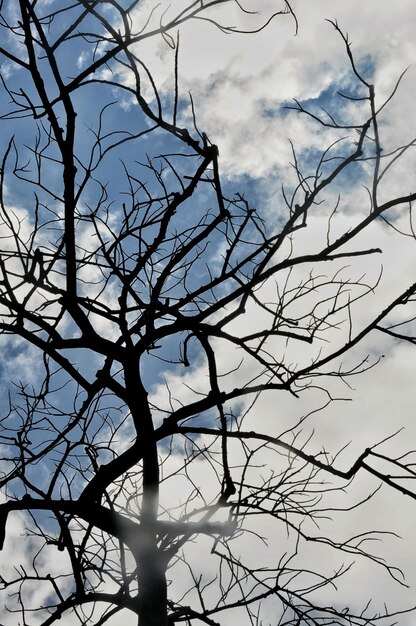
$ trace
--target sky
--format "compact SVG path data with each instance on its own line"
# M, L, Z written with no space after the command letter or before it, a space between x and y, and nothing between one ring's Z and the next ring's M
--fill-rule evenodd
M403 71L408 68L395 97L386 109L382 120L383 150L391 150L412 140L416 134L416 113L414 108L416 47L413 36L415 12L413 3L321 1L290 3L298 19L298 32L291 17L276 18L268 28L255 35L225 35L208 24L187 24L180 32L179 63L179 92L186 103L186 92L191 92L199 125L219 147L221 171L231 186L240 184L272 213L279 210L277 198L282 181L290 180L291 140L305 162L331 141L331 133L284 107L296 100L314 106L333 104L337 92L354 88L343 41L327 19L336 20L343 32L348 33L358 66L369 81L374 82L379 106L390 94ZM416 437L412 408L416 399L413 383L416 363L413 346L391 342L384 335L373 333L361 350L382 362L364 374L352 379L351 386L336 391L349 402L340 402L318 413L305 425L304 440L313 434L307 449L316 453L323 449L335 451L349 444L339 463L346 468L365 447L388 436L400 428L405 428L389 445L394 454L403 451ZM359 562L342 589L357 602L367 596L400 609L414 600L416 544L413 539L415 511L412 503L384 488L369 505L344 518L338 516L335 523L345 531L363 529L370 520L374 528L394 531L403 538L384 538L381 552L404 568L410 591L394 585L381 573L374 574L367 563ZM361 237L361 245L380 245L383 251L381 258L360 260L347 269L353 273L364 271L373 281L382 266L383 276L376 294L355 310L355 323L358 328L405 286L414 281L415 241L412 237L398 239L392 231L378 223ZM281 431L302 415L324 403L321 393L312 391L298 399L280 397L277 416L274 394L266 394L257 402L253 420L257 428L260 418L265 432L275 432L277 417ZM340 229L368 209L366 194L357 180L346 177L333 193L342 192L345 199L338 224ZM390 172L381 188L381 197L386 198L414 187L415 157L411 149L401 163ZM172 51L160 40L158 47L151 43L146 58L156 77L159 88L169 94L172 88ZM296 242L299 251L313 248L326 231L324 216L318 216ZM245 8L259 10L258 20L266 19L277 6L270 2L244 3ZM232 8L224 10L222 23L246 26L253 16L246 16L244 21ZM189 387L198 388L203 374L202 367L185 378ZM363 109L345 106L344 114L356 121ZM357 492L362 495L373 483L360 476ZM222 363L225 371L232 369L232 356L224 352ZM190 118L190 106L182 107L184 123ZM178 385L173 373L168 379L171 389ZM411 623L412 618L400 617L399 624ZM163 395L163 384L155 393ZM366 583L356 587L357 579Z
M178 60L180 105L177 119L186 127L192 124L191 93L198 125L219 148L221 173L227 190L243 191L268 219L281 219L281 182L289 188L294 185L290 139L306 168L311 167L317 154L339 135L323 128L290 108L295 100L314 109L339 106L339 114L351 120L363 119L363 104L337 100L337 91L350 91L356 88L341 37L327 20L336 20L344 33L348 33L357 64L369 81L374 83L379 106L390 95L403 71L408 68L395 96L380 116L383 151L393 151L416 138L416 44L414 38L416 11L413 1L359 0L294 0L291 4L296 20L291 15L275 17L265 29L255 34L225 34L208 22L193 21L180 28ZM317 387L296 398L285 394L266 393L259 398L246 420L246 431L253 425L272 436L289 428L310 411L299 439L311 455L325 450L333 454L349 444L336 463L346 470L362 450L400 430L399 434L381 449L397 456L416 447L415 402L416 349L411 344L395 342L382 333L372 333L350 358L353 364L366 355L375 366L347 383L330 381L329 389L338 400L326 407L327 395ZM322 519L320 532L354 535L369 529L395 532L394 536L381 535L374 552L403 570L408 588L393 583L382 567L358 558L354 569L345 574L338 590L323 591L319 601L363 606L370 597L375 607L401 610L415 603L416 574L415 503L384 486L368 504L347 514L334 512L334 523ZM365 273L372 286L383 273L376 290L354 308L354 330L361 328L384 306L415 280L416 240L411 236L402 236L379 221L359 237L361 247L381 247L381 255L352 260L342 272L356 278ZM206 384L205 364L197 362L185 375L151 362L147 375L154 404L168 406L167 386L175 391L179 403L194 397L190 389L203 390ZM343 201L332 226L340 232L368 211L368 196L363 188L368 172L365 165L353 176L344 178L327 193L328 205L342 192ZM140 44L140 56L147 62L167 108L173 98L174 52L162 37ZM243 7L258 14L242 14L233 3L211 12L222 24L250 29L263 23L282 3L266 0L245 0ZM416 158L412 147L389 170L379 191L382 200L414 191ZM284 534L275 537L273 529L261 525L257 530L268 537L268 544L236 538L236 547L250 561L274 562L286 549ZM327 214L319 209L305 232L299 233L293 244L297 252L313 250L326 235ZM376 481L359 475L346 496L340 493L325 496L329 506L347 507L377 487ZM26 350L2 362L2 383L23 374L31 375L37 356ZM23 522L16 516L2 558L28 563L27 546L20 539ZM308 546L301 553L302 567L312 567L318 558L329 571L344 561L327 550L319 552ZM201 560L200 554L210 553L210 546L201 543L188 549L188 558L207 580L216 571L212 559ZM185 499L188 487L183 473L177 477L176 488L162 487L164 506L169 509ZM107 111L112 120L134 125L132 105L127 96ZM210 494L213 482L204 464L196 462L191 476L205 494ZM233 372L237 356L218 344L223 372ZM255 458L267 467L277 467L282 459L268 449L261 449ZM16 211L29 216L20 187L8 190ZM161 12L173 12L187 0L161 1L152 18L157 21ZM87 128L95 113L90 96L78 103ZM276 605L266 601L261 616L264 624L275 624ZM139 25L155 3L145 0L133 15L133 23ZM66 62L82 68L87 61L84 50L75 50ZM288 358L305 364L311 356L308 351L288 350ZM241 323L253 328L261 322L253 308ZM395 223L411 235L407 215L398 214ZM187 581L185 570L172 583L178 594ZM180 458L173 454L166 465L166 473L180 466ZM224 618L224 624L239 625L241 617L236 613ZM403 615L396 620L402 626L411 626L415 617ZM15 617L0 613L0 623L15 624ZM234 449L234 465L244 461L241 448ZM45 552L44 561L52 571L58 564ZM237 374L251 378L250 363ZM271 285L264 285L264 298L272 297ZM128 626L129 616L110 624ZM236 380L231 373L226 380L231 389ZM394 312L394 320L402 319L404 311ZM155 150L166 147L157 137ZM119 79L129 81L121 69ZM86 242L91 234L87 231L82 233ZM340 341L335 330L331 340ZM296 272L290 279L296 284ZM88 142L87 134L79 140Z

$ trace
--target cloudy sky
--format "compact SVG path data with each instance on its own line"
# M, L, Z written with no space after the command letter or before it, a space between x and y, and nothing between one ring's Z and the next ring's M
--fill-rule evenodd
M219 147L221 172L229 189L244 190L270 219L278 219L282 184L293 185L291 141L306 165L338 135L287 108L295 99L311 107L334 105L337 91L349 91L355 87L343 41L327 19L336 20L343 32L348 33L357 63L368 81L375 84L378 106L390 95L403 71L408 68L395 97L381 116L382 145L385 152L397 149L416 138L416 45L414 37L416 10L413 0L348 0L292 0L294 15L277 16L265 29L255 34L225 34L208 21L195 20L182 26L179 41L179 121L185 127L193 124L189 93L193 99L198 127ZM368 354L376 366L350 380L348 385L328 383L332 394L339 399L306 419L300 440L313 455L325 450L332 454L350 444L337 461L341 470L349 467L360 451L404 428L382 451L398 456L416 447L415 403L416 349L409 344L392 342L385 334L372 333L351 358L355 363ZM393 584L383 568L357 558L356 569L346 574L338 592L331 590L321 600L360 609L371 597L375 607L401 610L414 604L416 584L416 542L413 537L416 503L383 487L369 504L346 515L334 513L334 525L323 519L321 529L333 536L352 535L367 530L392 531L398 536L384 537L373 551L403 570L409 588ZM360 237L359 247L380 247L383 254L352 261L346 271L356 278L366 273L369 285L377 282L381 269L383 273L376 292L354 309L354 329L361 329L385 305L415 281L416 241L378 222ZM295 398L281 394L277 400L273 393L261 396L247 419L246 430L254 423L257 429L272 435L284 432L305 415L326 405L327 395L317 388ZM174 52L162 37L140 44L140 54L151 70L160 94L168 101L172 98L174 79ZM243 13L232 3L209 14L221 24L244 30L255 30L284 5L272 0L244 0L244 8L257 14ZM151 388L155 405L167 404L166 384L175 391L178 401L185 402L191 397L189 389L203 389L206 383L206 367L196 364L186 375L160 371ZM345 178L327 194L329 205L340 192L344 196L334 229L344 230L368 211L368 198L360 180ZM414 191L416 159L410 148L388 173L379 192L383 200ZM294 241L297 252L315 250L327 233L327 216L323 210ZM266 564L286 551L283 537L270 536L267 549L254 541L237 544L249 562L260 554ZM354 482L347 497L334 496L334 506L347 507L377 487L377 483L361 475ZM5 548L24 564L27 557L25 544L18 539L22 531L17 517ZM318 557L330 571L343 561L328 552L318 553L310 547L302 553L303 563L312 568ZM175 490L162 488L165 508L174 507L187 496L183 475L177 481ZM32 366L28 353L3 364L3 381ZM339 108L344 120L355 121L366 117L363 104L343 103ZM196 464L192 478L206 495L213 485L204 466ZM157 22L161 13L175 13L187 0L161 1L152 18ZM132 17L140 25L155 2L144 0ZM233 370L237 357L223 349L220 362L224 372ZM190 549L188 557L196 569L201 568L200 553L211 549L202 542L198 550ZM264 623L274 623L276 605L265 603L262 616ZM279 462L274 452L263 450L259 462L272 466ZM78 50L71 61L81 69L87 61L84 50ZM411 235L407 215L396 215L397 225ZM306 364L311 354L294 352L287 357ZM128 115L132 104L127 99L119 103L119 115ZM173 454L164 471L171 471L180 466L180 459ZM215 573L211 561L207 561L201 571L207 577ZM404 616L397 619L400 626L411 626L415 617ZM224 624L240 624L238 614L225 618ZM242 462L242 450L235 448L235 466ZM254 324L254 312L248 312L243 324ZM16 623L0 613L4 624ZM274 531L263 526L258 530L265 534ZM25 210L23 197L16 210ZM233 386L233 375L228 376L227 385ZM176 579L178 595L182 583ZM242 374L250 378L250 368ZM398 311L394 320L405 314Z
M288 157L287 138L291 137L302 150L320 143L320 129L305 128L297 116L284 117L284 129L282 125L282 103L289 104L295 98L302 101L321 98L326 90L334 90L347 83L349 69L343 44L334 29L326 20L337 20L342 30L348 33L358 62L367 65L367 75L376 85L379 102L390 92L401 73L414 62L412 4L404 0L394 3L371 0L365 3L318 0L313 2L294 1L291 5L298 19L298 34L292 16L276 17L270 26L254 36L241 34L233 36L217 31L210 23L192 22L184 25L180 33L180 94L184 97L191 90L196 104L199 125L220 145L222 169L232 175L268 176L278 168L287 166ZM221 24L249 29L264 23L283 3L251 0L244 6L258 15L242 15L232 3L214 11ZM172 68L170 47L162 39L149 42L148 62L158 79L158 85L167 90L172 89L172 75L167 71ZM401 89L399 103L401 114L395 118L395 134L400 133L400 139L408 139L414 112L410 101L415 68L410 68L407 79ZM137 13L145 13L152 3L147 1Z
M326 105L338 90L348 93L354 83L342 39L327 19L336 20L343 32L348 34L357 65L367 80L375 84L378 107L391 94L404 70L408 68L395 97L384 111L381 122L383 150L388 151L412 141L416 135L416 111L414 105L416 78L416 47L413 34L416 12L412 2L318 0L311 2L299 0L291 3L298 21L298 32L291 16L278 17L263 31L255 35L228 35L214 29L210 23L189 23L180 30L179 67L179 92L183 99L182 113L184 124L190 119L190 107L186 105L187 92L192 92L198 124L219 147L222 172L237 189L239 184L252 190L257 200L278 211L281 182L290 181L292 156L288 138L305 159L331 142L332 135L303 117L284 108L295 99L312 106ZM340 467L346 468L365 447L390 435L400 428L405 429L382 451L399 454L413 447L416 436L414 417L415 395L416 352L411 345L394 343L382 334L372 333L360 352L382 360L377 367L350 381L351 387L336 391L349 401L335 403L309 420L304 429L305 440L314 432L307 449L316 453L323 448L335 452L348 443L349 447L339 460ZM360 603L369 598L400 610L414 602L416 545L412 536L416 511L414 503L383 488L370 505L349 516L336 516L336 524L348 534L369 527L396 532L402 539L386 537L376 551L404 570L410 590L391 584L389 578L360 561L338 595L338 601ZM412 237L399 237L378 222L360 238L361 246L381 246L383 255L351 263L352 276L364 271L372 282L383 267L383 275L377 292L356 309L354 323L358 329L405 287L414 282L416 244ZM380 190L383 199L414 189L416 160L412 149L391 170ZM156 77L159 88L167 94L172 92L173 53L163 40L149 43L146 58ZM333 195L342 192L344 200L337 227L348 229L350 222L368 210L366 193L357 181L346 179ZM296 400L287 397L279 398L278 427L282 431L300 417L324 403L321 393L312 391ZM242 15L230 6L219 13L221 23L246 29L267 19L281 5L275 2L245 2L244 8L258 11L258 15ZM257 428L260 419L265 432L276 433L276 397L265 394L256 404L253 419ZM326 231L325 217L318 216L296 242L301 250L313 249ZM349 120L362 119L364 109L354 104L341 112ZM189 373L186 383L197 389L204 374L202 367ZM351 493L362 495L375 484L361 477ZM223 353L224 371L232 368L232 356ZM412 618L400 617L399 624L412 623ZM171 387L176 387L173 374L168 380ZM154 392L163 394L163 385Z

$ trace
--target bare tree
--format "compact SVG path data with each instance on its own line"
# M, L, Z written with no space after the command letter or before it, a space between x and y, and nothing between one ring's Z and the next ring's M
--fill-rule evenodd
M151 7L146 14L139 2L77 0L52 3L29 0L0 2L3 65L0 282L1 329L4 355L22 353L36 365L35 371L22 372L11 388L1 423L3 501L0 507L1 545L14 519L24 519L32 565L1 576L9 611L19 613L19 623L50 625L62 619L72 624L115 624L121 613L137 615L140 626L186 623L224 624L243 611L249 623L257 623L260 603L275 598L278 624L374 624L378 615L319 602L317 598L349 568L348 564L331 573L300 566L296 556L310 542L359 558L368 558L398 580L400 573L366 548L368 535L335 539L314 530L314 524L332 512L326 497L366 472L412 498L415 493L398 476L415 479L412 457L390 458L376 447L366 448L347 469L328 453L311 454L301 433L307 416L268 433L255 409L262 393L296 397L315 386L327 390L327 403L332 401L331 381L355 375L375 365L354 351L372 331L382 328L394 334L385 321L397 305L414 297L415 283L356 331L352 323L357 305L378 286L349 274L344 262L376 255L379 248L362 248L354 242L375 221L416 200L416 192L380 199L379 184L392 161L402 157L408 145L383 156L378 121L385 104L376 107L374 89L356 67L347 38L343 37L355 82L354 93L344 95L352 108L356 99L363 118L359 123L345 122L330 111L320 114L297 103L294 108L338 136L305 172L293 151L295 182L284 189L273 218L221 182L217 149L195 123L183 128L185 102L178 95L177 31L184 22L203 18L226 32L236 30L217 21L215 10L228 0L187 1L176 14ZM371 179L366 217L352 217L344 231L333 233L330 225L338 205L321 203L340 177L365 166ZM140 44L151 37L161 37L176 50L172 99L161 93L140 55ZM259 541L262 527L283 536L282 552L268 563L245 561L243 542ZM316 213L327 218L327 231L305 251L297 248L297 235L305 231ZM295 19L286 2L275 15ZM382 460L389 461L389 473L380 469ZM75 63L82 52L85 65ZM5 124L11 130L5 143Z

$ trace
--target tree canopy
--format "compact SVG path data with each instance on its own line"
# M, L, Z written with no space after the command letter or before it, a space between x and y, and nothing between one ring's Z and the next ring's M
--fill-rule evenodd
M138 625L271 623L288 626L385 624L398 610L333 595L356 561L368 563L403 585L403 572L371 546L386 533L373 528L347 533L336 520L363 507L382 489L416 499L413 444L397 451L394 436L400 425L393 424L388 435L363 445L358 437L351 454L343 448L332 449L312 439L313 421L318 413L336 416L355 379L378 367L384 353L369 349L369 336L414 344L413 306L416 282L397 281L398 292L377 298L383 281L379 260L387 236L397 242L414 239L412 208L416 191L391 177L397 167L407 167L414 139L385 148L385 113L397 97L402 74L382 101L377 99L368 64L356 58L347 35L336 21L330 23L344 52L346 77L341 92L319 99L287 101L284 116L297 116L320 133L326 148L297 152L295 137L281 190L270 199L261 196L253 179L222 174L219 147L198 123L198 101L180 89L182 29L199 23L232 37L262 31L286 19L294 34L300 24L291 4L284 2L268 15L252 15L241 3L222 0L164 3L113 0L12 1L0 3L2 73L0 203L0 323L3 357L18 369L2 400L0 542L7 559L0 574L6 609L0 620L8 624L134 624ZM150 42L171 52L169 81L162 83L142 50ZM230 6L242 22L230 26L222 7ZM25 563L13 562L16 543L24 543ZM361 190L359 209L352 210L352 188ZM15 538L12 525L22 529L24 537Z

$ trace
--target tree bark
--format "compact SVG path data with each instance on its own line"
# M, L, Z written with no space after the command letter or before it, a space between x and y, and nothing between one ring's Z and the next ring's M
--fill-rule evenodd
M149 406L147 393L141 382L139 361L133 350L131 356L126 360L124 368L125 380L128 402L137 435L142 444L143 450L142 462L143 466L143 476L142 481L143 491L141 511L141 527L143 531L138 544L136 553L138 589L138 626L167 626L167 600L166 563L157 545L157 526L159 499L159 465L157 445L151 411Z
M167 626L168 622L167 613L167 587L165 571L165 567L156 543L155 537L149 537L149 541L142 548L139 556L137 560L138 566L138 583L139 587L138 610L138 622L139 626Z

